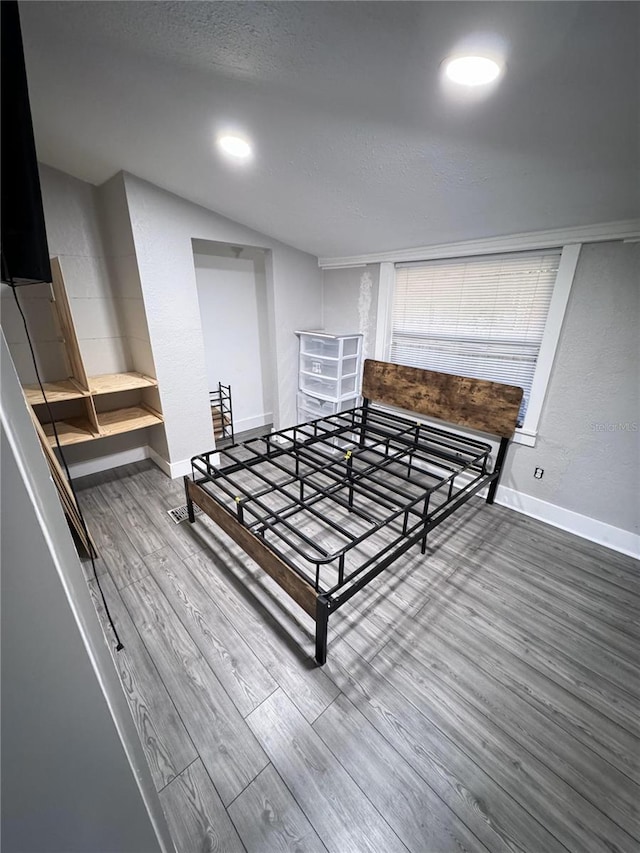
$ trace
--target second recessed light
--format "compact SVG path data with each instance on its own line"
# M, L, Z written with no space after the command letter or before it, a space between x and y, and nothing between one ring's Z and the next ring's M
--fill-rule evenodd
M452 81L461 85L473 87L489 84L498 78L501 72L501 68L499 64L490 58L481 56L461 56L445 61L445 75Z
M248 160L252 155L252 148L248 141L240 136L232 135L221 135L217 140L220 148L225 154L238 160Z

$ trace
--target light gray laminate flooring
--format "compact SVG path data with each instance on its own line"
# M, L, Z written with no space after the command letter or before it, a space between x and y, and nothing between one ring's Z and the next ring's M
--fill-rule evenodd
M113 656L179 853L300 851L354 853L495 851L499 853L639 852L640 750L638 719L640 700L640 565L635 561L503 508L474 499L433 533L424 558L417 547L330 619L328 663L320 669L313 663L314 623L203 514L194 525L172 523L165 511L185 502L181 481L169 481L152 463L138 463L78 481L79 499L101 554L97 567L104 594L126 648ZM89 563L84 563L98 611L105 616Z

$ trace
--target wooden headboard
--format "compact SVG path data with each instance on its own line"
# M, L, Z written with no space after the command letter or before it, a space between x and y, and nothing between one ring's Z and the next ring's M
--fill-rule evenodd
M514 432L524 390L516 386L448 374L412 367L367 359L364 364L362 395L369 400L393 406L419 414L506 438L510 438Z

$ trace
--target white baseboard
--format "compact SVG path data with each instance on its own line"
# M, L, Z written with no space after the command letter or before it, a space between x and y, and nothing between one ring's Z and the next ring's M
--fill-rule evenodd
M273 422L273 416L270 412L258 415L240 419L234 419L233 425L235 433L239 433L264 426Z
M619 528L504 486L499 486L496 496L496 503L500 504L596 543L638 559L640 555L640 535Z
M191 473L191 462L190 458L176 462L169 462L162 457L152 448L148 448L148 456L169 478L175 479Z
M130 463L141 461L148 458L150 454L150 448L145 446L96 457L82 462L69 463L69 470L72 477L75 478L86 476L90 474L96 473Z
M127 464L150 459L169 477L174 479L191 473L191 459L182 460L178 462L170 463L158 454L155 450L148 446L144 446L102 456L79 462L69 464L69 469L72 477L76 478L99 472Z

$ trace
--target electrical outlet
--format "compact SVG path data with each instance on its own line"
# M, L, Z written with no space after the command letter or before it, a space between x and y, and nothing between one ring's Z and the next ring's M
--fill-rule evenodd
M539 467L536 467L534 471L534 477L537 479L542 479L545 470Z

